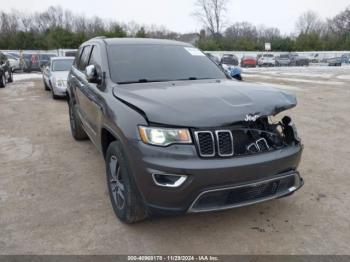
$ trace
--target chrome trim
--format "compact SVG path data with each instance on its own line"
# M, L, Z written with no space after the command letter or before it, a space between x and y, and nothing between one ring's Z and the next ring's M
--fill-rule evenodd
M162 187L175 188L179 187L187 180L187 176L186 175L182 175L166 174L157 174L153 173L152 176L153 182L158 186ZM179 177L179 179L173 184L163 184L159 183L155 177L155 175L172 176Z
M252 153L256 153L256 152L251 150L250 148L254 146L257 150L257 152L260 152L260 148L255 144L257 143L254 143L250 144L248 147L247 145L247 150L251 152Z
M215 142L213 133L210 131L195 131L194 134L195 134L195 138L199 151L199 155L202 157L208 158L210 157L214 157L216 152L215 151ZM201 148L200 146L198 134L202 134L200 133L209 133L211 135L212 141L213 150L213 154L202 154L201 152Z
M229 130L218 130L216 131L215 132L215 133L217 141L217 148L219 156L224 157L229 157L234 155L234 151L233 136L231 131ZM232 153L230 154L221 154L220 151L219 134L221 133L229 133L230 135L231 141L231 145Z
M190 213L197 213L215 211L225 210L235 208L251 205L267 201L281 197L285 195L287 195L299 189L302 185L300 176L298 172L297 172L292 173L287 175L284 175L274 178L258 182L247 184L231 187L216 189L204 191L197 196L197 197L192 203L189 208L187 212ZM224 206L220 207L216 207L205 209L197 210L193 209L193 207L198 200L205 194L213 192L222 191L252 186L258 186L265 183L277 180L280 180L290 176L294 176L295 180L295 184L286 191L275 194L273 196L267 197L252 201L247 201L240 203L232 205Z
M270 149L270 147L267 142L265 138L262 138L260 139L255 142L257 147L261 153L261 150L258 143L261 141L265 142L265 144L268 150Z

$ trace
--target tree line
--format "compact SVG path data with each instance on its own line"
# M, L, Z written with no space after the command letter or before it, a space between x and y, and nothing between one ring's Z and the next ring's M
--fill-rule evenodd
M198 42L198 46L204 50L226 50L249 51L259 51L263 50L266 42L271 43L273 51L309 51L350 50L350 5L334 17L324 20L319 17L314 11L307 11L298 18L295 27L295 32L289 35L282 35L279 29L274 27L266 27L262 26L258 27L248 22L238 22L230 25L224 28L225 20L225 14L227 10L227 6L230 0L197 0L194 15L205 27L202 36Z
M82 43L87 40L97 36L116 37L144 37L167 38L174 39L178 37L177 33L172 32L161 26L153 25L145 27L133 22L126 24L116 22L103 19L99 17L87 17L74 14L70 11L58 6L51 6L46 11L33 13L25 13L15 10L11 12L0 12L0 49L34 49L32 50L40 49L45 50L63 48L77 48Z
M226 26L225 16L228 0L197 0L193 15L203 24L203 31L193 34L196 38L196 45L203 50L216 50L259 51L264 49L264 43L270 42L274 51L310 51L333 50L350 50L350 6L334 17L323 21L317 14L311 11L305 13L298 18L296 25L296 33L289 35L282 35L279 29L272 27L256 26L248 22L239 22ZM0 12L0 49L39 49L76 48L83 42L95 36L120 37L133 37L170 39L181 40L182 34L171 31L162 26L153 25L145 26L133 22L125 23L120 23L95 17L87 17L75 14L60 7L49 7L46 11L33 13L25 13L14 10L10 12Z

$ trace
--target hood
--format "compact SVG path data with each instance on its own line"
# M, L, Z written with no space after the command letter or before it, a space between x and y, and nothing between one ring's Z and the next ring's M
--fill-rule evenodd
M51 72L52 77L53 77L57 80L67 80L69 72L70 71L53 71L55 72Z
M115 96L119 99L143 111L150 122L175 126L198 127L215 127L229 125L235 122L244 121L249 116L266 116L275 115L282 111L292 108L297 104L295 95L276 89L254 84L229 80L217 81L194 81L174 82L148 83L124 85L120 85L113 90Z

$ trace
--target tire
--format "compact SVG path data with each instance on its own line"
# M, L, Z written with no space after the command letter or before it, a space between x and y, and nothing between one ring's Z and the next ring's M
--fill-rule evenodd
M120 141L115 141L110 144L107 150L106 157L106 169L107 185L112 206L117 217L123 222L129 224L141 221L147 218L147 213L141 196L134 181L130 165L127 159Z
M73 102L71 98L68 103L69 107L69 112L70 122L71 132L74 139L78 141L86 140L88 137L84 129L83 128L82 123L76 110L76 106Z
M46 83L44 79L43 80L44 88L46 91L50 91L50 89Z
M5 76L3 73L0 78L0 88L5 88L6 84L6 81Z
M12 70L9 70L9 73L8 82L11 83L13 82L13 75Z

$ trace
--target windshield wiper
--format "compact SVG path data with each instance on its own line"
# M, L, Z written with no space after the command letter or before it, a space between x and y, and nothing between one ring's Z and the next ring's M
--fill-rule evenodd
M143 83L162 82L179 81L189 81L198 80L215 79L213 78L203 78L191 77L187 77L189 78L175 79L149 79L140 79L138 80L118 82L118 84L126 84Z
M150 79L152 80L146 79L138 79L140 80L136 80L128 81L118 82L118 84L128 84L141 83L145 83L160 82L167 82L172 80L164 79Z
M177 79L171 81L184 81L191 80L189 81L198 80L205 80L216 79L214 78L210 78L202 77L204 78L192 77L187 77L189 78Z

